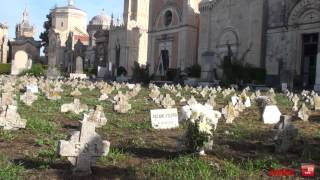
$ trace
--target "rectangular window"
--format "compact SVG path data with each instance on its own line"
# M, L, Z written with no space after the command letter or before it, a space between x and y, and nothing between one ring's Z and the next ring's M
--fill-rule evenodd
M136 0L132 0L131 3L131 20L137 20L137 16L138 6L138 1Z

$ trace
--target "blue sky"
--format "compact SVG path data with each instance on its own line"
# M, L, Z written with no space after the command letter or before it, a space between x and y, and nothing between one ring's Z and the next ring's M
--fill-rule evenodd
M46 15L48 14L50 9L54 7L55 5L62 6L67 4L68 0L1 0L0 13L0 22L7 22L9 26L9 39L15 38L15 25L20 22L22 17L22 13L27 3L29 11L30 21L36 26L37 32L35 39L39 39L39 35L43 30L43 23L46 19ZM92 17L101 13L103 8L110 16L112 12L115 17L122 16L123 8L123 0L74 0L76 6L81 9L87 12L87 21L89 21Z

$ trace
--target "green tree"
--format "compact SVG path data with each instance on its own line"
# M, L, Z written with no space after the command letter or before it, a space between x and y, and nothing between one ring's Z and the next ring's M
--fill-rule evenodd
M45 21L43 26L45 30L45 31L41 33L39 38L41 39L41 43L42 47L46 48L44 50L44 53L46 53L46 49L48 47L49 41L49 31L52 26L52 18L51 13L46 16L47 17L47 21Z

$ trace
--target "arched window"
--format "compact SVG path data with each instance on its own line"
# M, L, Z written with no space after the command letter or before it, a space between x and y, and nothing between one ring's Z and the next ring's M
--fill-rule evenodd
M164 21L165 26L169 26L172 22L173 15L171 11L169 10L165 12Z

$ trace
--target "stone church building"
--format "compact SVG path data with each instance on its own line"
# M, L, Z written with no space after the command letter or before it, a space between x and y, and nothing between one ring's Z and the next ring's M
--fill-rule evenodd
M23 13L21 22L16 25L16 35L15 39L9 42L10 46L11 58L12 60L14 58L17 52L21 51L25 52L28 56L28 58L32 60L34 64L35 63L39 63L40 61L40 53L41 43L40 41L36 41L34 38L36 31L35 27L32 25L29 19L29 13L27 8L26 7Z
M320 91L320 44L319 40L320 26L320 0L270 0L267 7L268 11L268 16L266 38L267 47L266 45L265 67L268 75L267 80L267 84L288 83L290 87L299 87L313 89L314 86L317 91Z
M227 54L230 49L235 56L245 64L247 63L256 67L265 68L267 76L266 81L266 85L279 86L283 83L287 84L291 87L297 87L313 89L314 87L319 90L320 80L320 47L319 43L320 23L320 0L217 0L202 0L199 6L200 12L199 51L198 61L202 66L202 79L209 80L222 73L219 67L221 61Z
M148 63L151 65L151 73L154 73L159 76L165 76L167 71L170 69L179 69L183 70L186 68L191 66L197 62L198 33L199 21L199 14L198 7L200 0L178 0L174 1L160 0L150 0L149 27Z
M149 5L149 0L124 0L124 4L123 23L119 22L113 22L110 30L109 39L109 62L112 67L108 67L109 70L113 69L113 75L116 75L116 70L120 67L124 67L126 70L129 76L132 76L132 70L135 61L141 65L141 66L145 66L147 62L148 42L148 36L149 16L148 16L150 4Z
M54 31L59 34L61 46L64 46L72 30L74 38L72 46L80 40L86 47L86 52L83 57L86 65L102 68L104 73L114 77L118 68L122 67L127 70L128 76L132 76L132 67L136 61L141 66L150 65L150 73L164 77L169 69L182 70L198 63L202 68L201 77L202 81L211 81L221 78L223 72L220 64L226 57L231 55L242 64L266 70L266 84L280 87L284 82L290 87L313 88L320 89L320 62L320 46L319 42L320 24L320 0L314 0L124 0L124 6L123 21L104 14L96 16L91 20L86 31L85 26L86 13L75 7L72 0L69 0L68 6L53 9L53 19Z
M235 56L239 59L244 60L243 64L247 63L257 67L263 67L264 36L265 32L263 27L264 23L264 10L265 0L217 0L211 1L207 0L201 2L199 9L200 9L199 53L198 57L199 63L202 67L202 79L209 81L214 78L218 78L222 76L222 71L219 67L224 57L228 55L229 48L231 48L233 56Z
M68 4L66 6L56 7L52 9L51 9L50 13L52 18L52 27L54 31L60 35L61 45L61 46L65 47L65 43L67 40L70 32L74 33L73 34L73 42L72 46L74 46L77 41L81 39L81 43L88 44L89 38L88 34L86 30L87 24L87 13L82 10L76 7L73 1L74 0L68 0Z
M118 18L115 22L114 19L103 12L99 15L92 18L86 27L86 13L75 6L73 1L69 0L67 6L59 7L55 7L51 12L53 26L52 31L53 39L57 39L60 45L55 52L50 54L55 54L54 59L55 64L68 71L75 71L75 60L80 54L85 68L98 68L98 77L115 76L118 68L121 67L125 68L130 77L132 74L132 69L134 62L138 62L142 66L147 64L148 34L148 26L149 0L124 0L124 7L123 22Z

